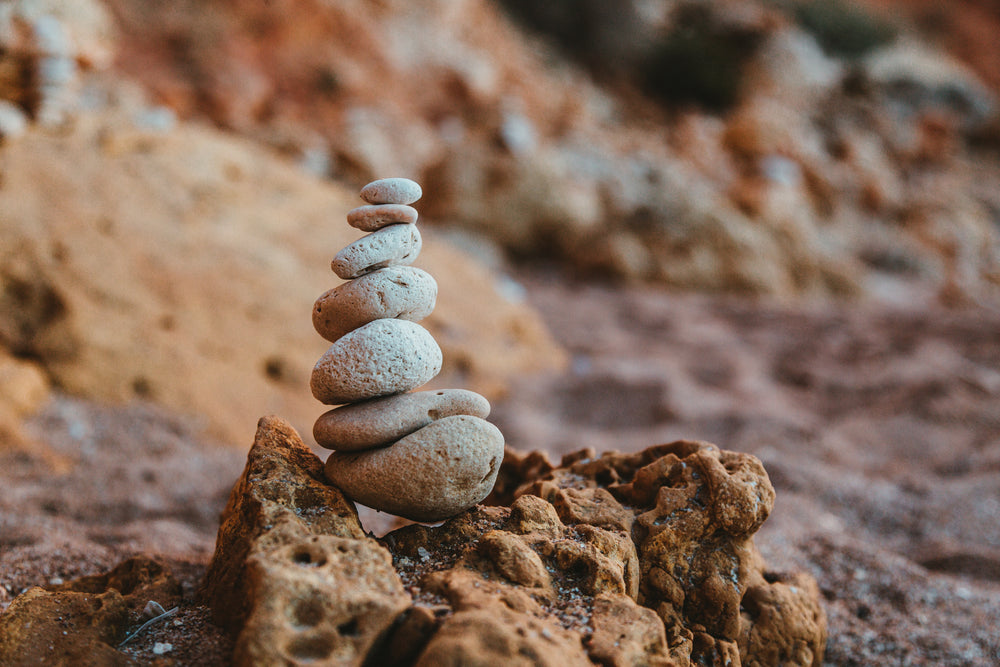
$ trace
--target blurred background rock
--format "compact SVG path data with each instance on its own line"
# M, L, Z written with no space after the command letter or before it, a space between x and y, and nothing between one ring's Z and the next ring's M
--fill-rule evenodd
M689 290L777 297L862 298L902 304L929 298L954 304L992 302L1000 295L1000 60L987 57L998 47L982 25L1000 25L1000 16L987 1L964 3L947 12L920 2L634 0L630 2L318 2L175 2L115 0L72 3L20 0L0 4L0 130L3 134L3 248L0 344L21 358L37 361L55 384L72 392L109 399L152 398L186 411L211 413L218 434L245 440L242 411L286 410L299 426L295 380L307 371L311 333L295 314L319 288L325 256L347 232L340 220L357 186L382 175L403 174L423 183L422 222L470 257L481 297L443 290L444 313L432 323L454 371L494 396L502 396L505 374L563 363L532 312L520 307L523 289L507 276L540 263L576 275ZM475 330L468 311L478 309L492 325ZM463 263L437 261L439 279Z
M687 288L775 294L897 294L902 286L916 281L977 300L998 286L996 119L996 60L950 55L947 43L964 42L961 19L937 24L936 46L919 28L929 21L920 3L871 6L845 2L677 1L592 2L312 3L156 3L113 0L109 4L121 27L119 68L184 117L200 117L286 150L332 179L357 185L384 173L407 173L425 184L424 218L478 235L514 257L556 258L572 269ZM983 37L983 51L996 47Z

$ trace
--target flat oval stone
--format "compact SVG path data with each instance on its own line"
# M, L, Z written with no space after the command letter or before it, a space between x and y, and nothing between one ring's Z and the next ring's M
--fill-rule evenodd
M355 241L338 252L331 264L334 273L343 279L352 279L385 267L411 264L419 254L422 244L421 236L415 225L405 224L394 224L382 228Z
M418 211L411 206L395 204L379 204L358 207L350 211L347 215L348 224L363 231L372 232L391 224L403 223L408 224L416 224L418 217Z
M328 411L315 422L313 432L316 442L321 446L339 451L357 451L387 445L414 432L439 419L457 415L468 415L485 419L489 415L490 405L486 398L472 391L461 389L447 389L436 391L425 391L394 395L344 406Z
M354 279L326 292L315 301L312 317L314 327L318 333L330 342L334 342L347 333L376 319L395 318L418 322L431 313L435 307L438 288L435 280L430 274L418 268L405 266L382 268Z
M336 341L319 360L312 371L310 386L314 397L326 405L344 404L409 391L427 382L440 372L442 361L441 349L428 331L419 325L409 321L396 319L378 319L350 332Z
M485 498L493 488L504 454L504 439L502 433L493 425L478 417L461 415L447 417L437 420L387 447L356 452L333 452L326 462L325 471L329 480L356 501L373 508L417 521L439 521L455 515L473 506Z
M400 204L407 205L416 202L422 195L422 189L416 182L405 178L387 178L374 181L365 186L360 193L362 199L371 204Z

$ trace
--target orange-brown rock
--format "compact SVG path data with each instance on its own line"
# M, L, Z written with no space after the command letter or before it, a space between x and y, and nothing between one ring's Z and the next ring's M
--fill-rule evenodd
M640 570L637 602L657 612L665 628L671 654L713 664L713 656L740 655L744 661L758 653L765 644L772 653L760 663L820 664L825 643L825 620L815 588L782 582L784 578L765 572L763 562L751 539L773 507L774 492L761 463L753 456L723 451L707 443L681 441L630 455L606 454L598 458L590 449L565 457L561 465L537 479L529 479L514 493L522 498L531 492L551 501L561 520L577 527L616 524L634 540ZM779 642L758 641L750 652L750 637L788 632ZM753 613L740 613L747 595L764 601ZM515 470L528 468L525 457L512 457L507 467ZM634 516L634 523L627 522L627 514ZM594 500L582 500L589 493Z
M606 593L595 597L592 616L594 632L588 642L588 649L591 657L595 662L612 667L627 667L640 664L652 667L666 667L675 664L670 657L663 624L654 611L639 605L630 597Z
M354 508L339 491L323 482L322 463L307 449L290 425L276 418L262 418L243 475L234 488L224 514L215 553L206 578L203 593L212 608L215 621L236 635L235 662L240 665L284 664L299 661L328 661L357 664L410 604L386 551L363 533Z
M310 453L294 430L283 420L267 417L260 419L257 435L242 476L234 487L223 515L216 544L216 551L206 578L204 594L215 611L215 621L226 628L241 627L254 602L242 583L245 579L247 559L260 553L300 543L306 554L316 551L310 540L315 534L363 540L364 534L353 507L338 490L325 484L320 460Z
M246 665L310 659L349 662L402 660L409 664L626 665L821 664L825 642L825 620L815 582L806 574L781 575L768 572L751 539L772 508L775 493L760 462L752 456L722 451L709 443L681 441L632 454L578 452L555 467L536 456L508 452L496 500L508 506L476 506L439 526L409 525L376 540L366 536L338 490L320 483L320 464L283 420L264 418L244 474L233 490L205 587L217 618L237 634L236 663Z
M510 665L518 667L582 667L592 664L574 634L528 614L516 612L499 603L486 609L477 609L457 612L442 624L416 663L416 667L436 667L440 665Z
M162 564L145 557L137 557L123 562L107 573L83 577L46 589L35 587L17 597L0 617L0 665L46 664L57 665L132 665L136 662L118 649L130 629L130 621L149 600L155 600L170 608L180 597L180 587L171 574Z
M773 507L774 492L760 463L754 457L721 451L712 444L683 441L648 449L632 456L608 455L598 458L589 450L566 458L562 466L548 475L552 479L530 482L517 493L534 493L558 503L564 518L608 523L608 514L621 516L616 507L630 508L635 522L624 527L635 541L641 567L641 581L636 601L657 611L669 631L698 625L706 630L709 644L734 642L740 629L740 602L749 584L760 577L761 561L750 539ZM613 497L603 502L604 512L589 517L573 511L572 497L588 491L596 496L604 485Z
M17 597L0 619L0 664L82 664L127 665L130 661L112 647L125 637L128 614L122 595L114 589L99 594L83 593L50 593L39 587L34 587Z
M410 601L392 567L391 557L373 540L320 535L314 535L259 550L248 558L246 588L251 594L250 613L236 643L235 665L263 665L323 662L330 664L358 664L409 605Z
M818 584L811 576L798 573L793 575L771 575L765 580L749 587L742 601L742 615L740 635L737 641L741 655L757 655L760 664L790 664L805 665L816 664L821 660L826 635L824 615L815 603L819 596ZM809 641L809 637L817 637L819 642Z

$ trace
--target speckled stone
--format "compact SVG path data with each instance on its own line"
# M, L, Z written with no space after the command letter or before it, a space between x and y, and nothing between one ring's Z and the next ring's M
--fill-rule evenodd
M366 232L372 232L391 224L403 223L408 224L416 224L418 217L418 211L410 206L394 204L364 205L352 210L347 214L347 221L349 225Z
M421 269L405 266L384 268L349 281L323 294L314 304L312 319L315 330L328 341L333 342L349 332L374 320L384 318L397 318L416 322L421 320L432 312L436 304L437 284L433 277Z
M486 398L474 392L461 389L447 389L436 391L426 391L395 395L336 408L325 413L315 423L313 432L316 442L321 446L339 451L357 451L387 445L420 429L436 420L455 415L466 415L485 418L489 415L490 405Z
M416 182L405 178L387 178L374 181L365 186L360 192L362 199L371 204L398 204L407 205L416 202L422 195L422 189Z
M343 279L352 279L385 267L411 264L418 256L422 243L421 236L415 225L405 224L394 224L382 228L357 240L338 252L331 264L334 273Z
M320 359L313 369L310 386L315 398L327 405L344 404L409 391L429 381L440 372L442 361L441 349L428 331L419 325L409 321L396 319L378 319L350 332L337 340Z
M504 437L495 426L478 417L459 415L437 420L387 447L356 452L333 452L327 461L325 471L331 482L356 501L375 509L418 521L438 521L458 514L484 499L492 489L504 454Z

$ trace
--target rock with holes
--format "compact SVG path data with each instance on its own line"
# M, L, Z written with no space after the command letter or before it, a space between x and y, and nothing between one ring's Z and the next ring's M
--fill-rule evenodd
M261 419L243 474L235 484L222 518L214 555L205 578L202 594L212 609L213 620L235 637L234 663L238 665L345 664L361 664L370 652L379 650L389 631L411 603L393 567L390 554L362 530L353 506L323 479L322 464L285 421L271 417Z
M353 279L381 268L411 264L419 254L422 244L421 236L416 226L409 224L392 224L365 236L352 243L337 253L331 265L335 274L344 279Z
M638 558L637 587L627 595L655 612L666 629L668 654L678 664L821 664L826 638L825 620L814 581L809 576L765 573L763 560L751 538L770 514L776 494L760 461L746 454L724 451L706 442L678 441L631 454L607 453L599 457L590 449L566 456L558 468L527 458L506 460L503 486L519 497L514 506L532 495L545 500L564 523L615 531L630 535ZM594 632L593 643L602 652L634 649L624 636L616 647L604 632ZM528 527L545 526L544 513L536 510L529 515ZM635 622L649 623L649 615L642 611ZM615 591L594 589L595 594Z
M384 268L344 283L323 294L314 304L313 315L313 325L317 332L330 342L335 342L342 336L357 328L377 319L394 318L418 322L431 313L435 306L438 288L437 283L431 275L418 268L406 266Z
M315 422L313 434L318 444L324 447L341 451L357 451L387 445L441 418L457 415L469 415L485 419L489 415L490 407L488 400L474 392L461 389L446 389L437 391L426 391L394 395L339 407L324 414Z
M327 664L358 664L410 604L410 600L393 568L390 555L375 540L346 538L327 535L316 535L252 555L247 562L248 585L255 589L255 602L237 642L233 661L238 665L268 665L314 663Z
M343 336L332 345L314 367L310 385L315 398L327 405L350 403L411 390L427 382L437 375L442 366L442 354L440 348L427 330L413 322L397 319L380 319L369 323Z
M275 417L266 417L259 420L257 433L243 472L232 490L221 520L214 554L207 572L202 592L213 612L213 622L235 635L241 630L248 616L261 602L257 585L260 581L247 576L247 557L289 545L305 543L315 535L361 539L365 537L355 509L340 491L326 483L321 463L302 442L295 430L285 421Z
M350 497L368 506L418 521L438 521L457 514L483 500L492 490L504 453L504 439L498 428L483 419L467 415L456 415L437 420L386 447L358 452L334 452L328 460L325 469L327 477Z
M215 616L236 638L236 665L316 664L499 665L583 666L590 665L822 665L827 630L816 583L810 575L770 573L751 539L772 507L773 490L758 460L704 443L681 441L628 454L580 451L553 466L540 455L523 456L511 451L502 466L504 482L489 505L478 505L436 526L410 524L375 540L366 535L340 491L321 482L322 464L285 422L265 417L225 514L204 590ZM352 487L370 476L410 508L421 505L421 488L433 495L443 479L456 479L452 458L479 456L467 447L475 432L443 433L448 424L471 423L487 431L493 427L473 416L444 417L387 447L360 452L335 452L325 468L332 478L354 461L358 467L344 489L360 498L367 490ZM498 461L503 443L498 434L488 445Z

